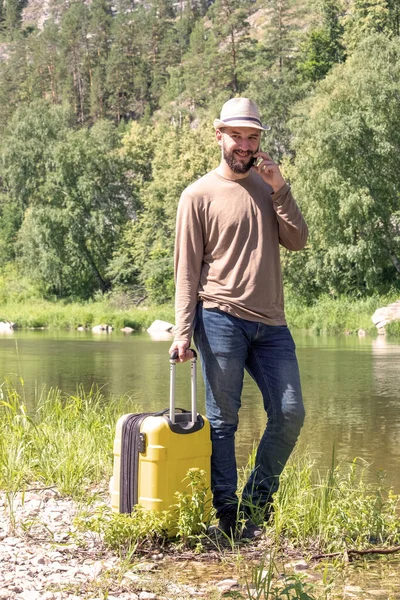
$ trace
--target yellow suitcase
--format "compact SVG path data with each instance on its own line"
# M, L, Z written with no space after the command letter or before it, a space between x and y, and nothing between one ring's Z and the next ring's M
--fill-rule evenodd
M177 502L176 493L186 491L188 483L186 478L189 470L194 468L201 469L205 474L205 484L210 489L210 460L211 452L210 429L208 420L197 413L196 398L196 364L197 356L194 350L191 362L191 411L175 408L175 384L176 354L170 357L170 408L158 413L144 413L123 415L117 422L114 446L114 463L113 476L110 483L111 503L113 512L131 513L134 505L139 504L145 508L160 511L169 509Z

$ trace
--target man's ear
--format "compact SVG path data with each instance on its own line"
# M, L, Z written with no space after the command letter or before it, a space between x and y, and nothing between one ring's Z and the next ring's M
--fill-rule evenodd
M222 143L222 137L223 133L220 128L219 130L217 127L215 134L216 132L216 138L217 142L221 147Z

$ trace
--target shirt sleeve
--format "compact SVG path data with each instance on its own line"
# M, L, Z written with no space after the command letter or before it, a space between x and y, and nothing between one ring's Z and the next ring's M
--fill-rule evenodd
M175 340L186 341L190 342L193 328L193 322L195 314L204 252L204 237L199 198L192 197L184 191L179 201L177 214L176 227L175 256L174 255L176 294L175 304L176 322L174 335Z
M300 250L304 248L307 242L308 236L308 227L294 198L288 185L284 184L281 189L272 195L273 206L277 216L279 231L279 240L281 245L290 250Z

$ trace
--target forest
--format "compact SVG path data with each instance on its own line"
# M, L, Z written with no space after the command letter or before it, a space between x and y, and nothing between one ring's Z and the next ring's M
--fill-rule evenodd
M219 154L212 123L226 99L238 95L250 97L258 103L263 121L271 126L261 144L280 164L308 223L311 235L306 250L300 253L281 252L286 289L309 304L322 296L363 298L400 291L400 0L155 0L51 1L43 23L29 23L24 17L26 1L0 0L0 302L30 298L85 300L123 292L133 304L160 304L173 300L173 251L176 206L183 188L218 164Z

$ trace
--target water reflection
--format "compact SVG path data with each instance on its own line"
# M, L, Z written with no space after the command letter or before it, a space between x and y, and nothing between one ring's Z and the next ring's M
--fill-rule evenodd
M339 460L350 461L359 456L372 463L371 473L386 470L391 483L400 494L400 421L399 400L400 378L400 345L383 337L375 339L346 336L319 337L295 331L307 417L299 443L299 452L308 451L322 470L329 466L334 445ZM103 388L106 395L131 394L133 403L140 403L145 410L158 410L168 405L169 383L168 349L171 340L153 341L148 334L125 336L116 332L106 336L95 336L87 332L16 332L12 338L4 336L0 338L0 380L9 377L17 382L19 376L23 377L27 402L33 408L34 390L45 385L59 388L73 394L80 383L87 389L94 383ZM244 464L255 441L260 438L266 421L259 392L252 380L246 375L244 386L237 443L239 463ZM189 403L190 383L188 364L177 368L177 406L187 407ZM199 410L204 411L204 390L200 375L198 381Z

